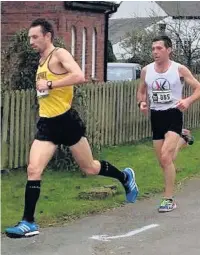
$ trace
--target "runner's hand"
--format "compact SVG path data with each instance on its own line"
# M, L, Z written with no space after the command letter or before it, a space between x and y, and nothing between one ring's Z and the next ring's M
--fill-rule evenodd
M178 102L176 106L179 110L183 112L184 111L188 109L190 105L189 100L186 98L187 99L183 99Z
M145 114L146 116L148 112L148 107L146 102L141 102L140 107L141 112Z
M36 82L36 86L37 90L41 91L44 90L48 90L47 81L47 80L40 79Z

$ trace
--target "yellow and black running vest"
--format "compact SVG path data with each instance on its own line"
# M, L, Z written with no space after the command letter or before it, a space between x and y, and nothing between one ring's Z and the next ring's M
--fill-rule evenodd
M54 88L50 90L48 95L44 97L38 98L39 106L39 116L41 117L45 117L49 118L57 116L62 114L69 110L71 107L73 96L73 85L71 86L67 86L59 88ZM58 74L54 73L49 70L49 62L53 53L56 49L54 49L49 55L43 64L38 66L37 72L36 75L36 80L43 79L49 81L55 81L63 78L66 77L67 73L63 74Z

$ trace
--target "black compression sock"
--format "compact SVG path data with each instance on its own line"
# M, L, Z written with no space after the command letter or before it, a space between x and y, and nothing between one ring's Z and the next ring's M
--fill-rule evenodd
M28 220L26 221L33 222L34 220L34 216L36 205L37 202L40 195L40 185L41 181L40 180L34 181L30 181L28 180L26 185L25 194L25 203L23 219Z
M103 160L99 162L102 164L101 165L101 169L100 170L99 175L110 177L117 179L123 184L125 184L127 180L125 173L119 170L114 166L109 163L109 162Z

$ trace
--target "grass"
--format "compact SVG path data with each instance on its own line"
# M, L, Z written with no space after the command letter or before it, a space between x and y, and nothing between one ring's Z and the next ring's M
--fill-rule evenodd
M86 178L79 173L75 172L58 172L48 169L44 174L41 191L40 199L37 206L36 215L37 222L43 227L51 225L57 225L69 222L75 219L86 215L103 211L107 209L117 207L124 204L124 191L118 181L108 178L91 176ZM116 165L118 168L122 169L128 166L133 167L136 172L137 182L140 189L140 198L147 197L163 190L163 178L162 173L155 158L151 142L146 142L133 145L126 145L107 148L102 149L101 158L105 159ZM22 215L24 202L24 188L26 181L26 172L22 171L12 171L7 175L2 175L1 191L2 205L2 232L6 226L14 224L19 221ZM181 170L177 175L177 183L187 178L200 174L200 130L195 130L193 133L195 137L195 144L181 151L177 159L176 166ZM97 187L109 184L118 184L118 193L113 198L112 196L102 200L87 201L78 199L78 195L81 191Z

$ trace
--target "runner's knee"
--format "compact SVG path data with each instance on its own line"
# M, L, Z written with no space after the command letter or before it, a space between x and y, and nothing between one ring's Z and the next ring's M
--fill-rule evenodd
M41 179L42 169L35 164L31 163L29 163L27 170L28 179L31 180L39 180Z
M99 168L98 161L94 160L92 162L85 164L81 164L80 167L82 171L88 175L95 175L99 173Z
M169 151L165 151L161 153L161 157L160 162L161 167L165 167L171 164L173 160L173 156L172 153L169 152Z

